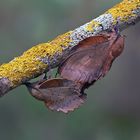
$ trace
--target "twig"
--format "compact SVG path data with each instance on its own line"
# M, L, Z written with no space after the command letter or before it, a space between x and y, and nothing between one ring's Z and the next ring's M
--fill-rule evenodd
M20 56L13 59L13 60L6 64L1 65L0 68L0 96L4 95L6 93L10 90L33 78L38 76L42 74L43 72L48 71L48 67L51 68L57 67L58 65L62 60L70 51L70 50L82 40L91 36L93 36L103 31L104 30L110 29L114 26L117 26L122 30L130 25L134 24L135 23L140 20L140 0L123 0L123 1L112 8L110 9L106 12L90 22L72 31L70 31L64 34L59 36L53 40L47 43L40 44L36 46L34 46L30 49L25 52Z

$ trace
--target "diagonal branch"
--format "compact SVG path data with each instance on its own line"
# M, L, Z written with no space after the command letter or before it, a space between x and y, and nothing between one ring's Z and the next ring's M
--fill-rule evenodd
M48 66L51 68L57 67L58 65L62 60L70 51L70 50L82 40L91 36L93 36L104 30L110 29L114 26L117 26L122 30L126 28L140 20L140 0L123 0L123 1L107 11L103 14L82 26L75 29L75 30L71 31L59 36L53 40L47 43L40 44L36 46L34 46L30 49L25 52L20 56L15 58L11 61L8 63L4 64L0 66L0 96L4 95L6 93L10 90L33 78L38 76L42 74L43 72L48 71Z

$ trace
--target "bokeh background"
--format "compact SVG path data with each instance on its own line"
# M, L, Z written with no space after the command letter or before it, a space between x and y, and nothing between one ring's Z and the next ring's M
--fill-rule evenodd
M30 96L25 86L21 86L13 90L8 94L0 99L0 139L3 140L86 140L140 140L140 23L125 30L122 34L126 35L125 49L123 53L113 64L113 66L107 76L98 82L93 86L87 90L88 96L87 102L79 109L67 115L50 111L45 108L44 104L36 100ZM20 55L32 46L52 39L61 34L78 27L96 17L115 4L122 0L0 0L0 63L6 63L15 57Z

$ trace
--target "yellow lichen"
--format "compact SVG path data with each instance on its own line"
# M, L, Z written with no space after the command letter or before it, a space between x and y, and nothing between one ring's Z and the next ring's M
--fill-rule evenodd
M52 59L56 52L62 53L64 47L68 47L68 44L73 41L70 38L70 36L72 32L71 31L63 35L57 37L57 38L50 42L41 44L38 45L33 47L27 51L23 53L24 54L19 57L16 57L15 59L8 63L0 66L0 78L4 78L4 77L9 79L12 85L10 86L14 87L18 85L24 81L24 80L29 78L29 79L37 75L42 73L47 67L47 64L45 64L38 58L43 58L47 56L52 57ZM116 23L118 19L123 22L126 21L126 23L129 19L130 18L137 16L133 11L138 9L139 7L140 9L140 0L124 0L119 4L118 4L112 8L107 11L106 13L112 15L114 19L114 24ZM89 31L93 31L94 28L100 26L100 23L93 20L89 23L88 23L86 28L88 32Z
M62 47L67 47L69 42L71 41L70 38L70 33L72 32L69 32L65 34L57 37L56 39L52 41L47 43L43 43L33 47L27 51L23 53L24 54L19 57L17 57L8 63L0 66L0 77L4 77L8 78L11 82L13 87L19 84L23 81L28 78L34 77L34 75L36 75L40 74L47 68L47 64L45 64L39 60L39 58L43 58L47 56L52 57L57 52L62 53L63 50Z
M71 36L72 31L70 31L64 34L59 36L49 43L52 45L55 45L60 46L67 47L68 45L72 40L70 38L70 34Z
M101 23L93 20L87 24L86 29L88 31L93 31L95 27L97 27L101 25Z
M135 10L140 7L140 0L123 0L122 2L116 5L112 8L107 11L106 13L108 13L112 15L114 19L114 24L116 24L117 20L118 19L123 22L126 21L126 23L129 19L130 18L134 16L138 16L131 11Z

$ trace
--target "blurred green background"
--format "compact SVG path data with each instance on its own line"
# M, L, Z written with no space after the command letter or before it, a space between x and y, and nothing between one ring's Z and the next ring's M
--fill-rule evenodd
M115 61L111 70L106 77L99 81L93 86L87 90L88 96L87 102L79 109L67 115L50 111L45 108L44 104L36 100L30 96L25 86L21 86L15 89L0 99L0 140L86 140L140 140L140 73L140 23L125 30L122 34L126 35L125 49L122 55ZM85 23L98 16L116 3L120 2L122 0L0 0L0 63L6 63L15 57L20 55L32 46L53 39L58 35L75 28Z

